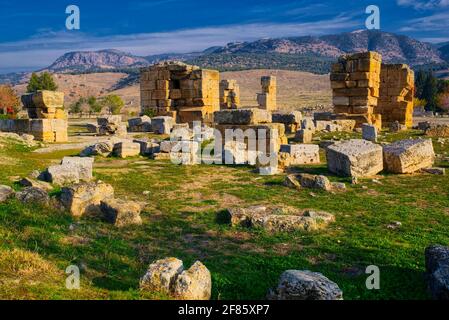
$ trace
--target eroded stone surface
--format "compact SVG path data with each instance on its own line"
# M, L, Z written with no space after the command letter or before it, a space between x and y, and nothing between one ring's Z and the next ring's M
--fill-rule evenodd
M326 154L327 158L329 171L336 174L344 176L363 177L367 177L375 175L383 170L383 160L382 147L369 141L357 139L346 141L328 146L326 150Z
M306 270L303 271L299 270L287 270L280 277L277 287L269 291L267 298L270 300L343 300L343 295L342 291L338 286L338 285L330 280L320 273L313 272Z
M419 139L415 140L403 140L384 146L383 149L384 166L387 171L394 173L412 173L424 168L430 167L434 164L435 156L432 141L428 139Z
M174 289L173 294L177 299L186 300L209 300L211 296L211 290L212 286L211 275L208 269L200 261L196 261L189 269L184 271L180 274L178 276L174 285Z
M118 227L124 227L130 225L138 225L142 224L142 220L140 215L143 205L144 204L134 201L115 199L110 198L101 201L100 207L103 214L106 220L111 223Z
M443 300L449 300L449 247L445 247L440 245L433 245L428 247L425 251L426 273L428 288L431 294L434 299Z

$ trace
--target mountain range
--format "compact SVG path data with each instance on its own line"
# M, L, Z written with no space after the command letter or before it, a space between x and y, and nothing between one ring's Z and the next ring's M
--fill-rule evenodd
M407 36L386 32L364 30L332 35L292 37L273 39L262 39L250 42L234 42L221 47L212 47L200 52L184 53L168 53L141 57L116 50L84 51L69 52L57 59L54 63L40 71L48 71L56 73L86 73L112 71L124 71L130 73L137 73L138 68L167 60L179 60L205 67L225 71L268 68L273 69L296 70L322 74L328 73L330 65L338 56L349 53L371 50L382 54L384 63L406 63L413 67L430 66L445 69L449 69L449 43L433 44L422 42Z

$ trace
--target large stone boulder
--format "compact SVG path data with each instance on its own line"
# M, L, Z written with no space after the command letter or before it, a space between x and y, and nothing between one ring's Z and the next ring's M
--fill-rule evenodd
M61 165L70 167L73 166L77 168L79 176L79 180L84 181L89 181L93 179L93 172L92 174L94 160L93 158L79 157L64 157L62 160Z
M159 116L161 117L156 117L152 119L152 131L157 134L170 134L171 131L175 123L175 121L172 117L164 116Z
M17 200L24 203L31 204L35 204L48 205L50 201L49 195L46 191L39 188L33 187L27 187L20 191L15 194Z
M88 214L96 214L100 213L100 202L114 197L114 191L112 185L101 182L85 182L62 188L62 190L60 198L61 202L64 206L73 216L78 217Z
M431 167L433 164L435 159L435 155L433 147L432 140L428 139L417 139L415 140L403 140L384 146L383 149L384 166L387 171L393 173L398 173L403 174L408 173L412 173L424 168Z
M176 258L171 257L159 260L158 260L150 264L146 273L140 280L140 289L152 292L160 292L169 295L173 294L174 285L177 277L183 270L183 262Z
M134 157L140 155L141 149L140 143L136 143L131 141L123 141L114 145L114 147L113 151L114 155L121 158Z
M88 181L92 180L93 176L92 172L94 159L93 158L79 157L64 157L60 165L55 165L48 167L46 171L44 171L41 178L46 181L61 186L73 183L77 183L81 181Z
M4 202L5 201L14 195L14 191L11 187L4 185L0 185L0 203Z
M131 132L150 132L152 129L151 122L151 118L145 115L137 118L133 118L128 120L128 130Z
M241 207L227 209L227 216L232 226L256 227L264 229L271 232L309 231L319 230L335 220L335 217L331 214L324 212L319 212L307 210L303 211L292 208L256 206L245 208L239 208Z
M98 155L104 157L108 157L113 151L114 146L114 142L112 141L105 141L103 142L99 142L85 148L80 154L81 157L97 156Z
M431 294L434 299L443 300L449 300L449 247L446 247L438 245L433 245L426 248L425 252L426 274L428 288Z
M299 270L287 270L280 277L277 287L269 291L267 295L267 299L272 300L343 300L343 295L342 291L337 284L331 281L320 273L312 272L307 270L303 271Z
M285 144L280 146L280 153L287 153L289 156L289 165L317 164L321 163L320 162L319 147L320 146L312 144Z
M109 222L113 224L118 227L124 227L130 225L138 225L142 224L142 220L140 214L142 210L143 204L138 202L110 198L101 201L100 207L105 219Z
M160 292L181 300L209 300L211 296L211 275L209 271L200 261L196 261L188 270L184 270L183 263L181 260L174 258L167 258L151 263L146 273L140 280L140 289L153 292Z
M361 177L367 177L375 175L383 170L383 158L382 147L367 140L355 139L334 144L327 147L326 154L328 165L328 170L333 173L344 176Z
M211 275L209 271L200 261L196 261L189 269L184 271L180 274L178 276L174 285L174 289L173 294L176 299L185 300L209 300L211 296L211 288L212 286Z
M61 186L73 183L77 183L80 181L79 172L78 168L73 165L68 166L68 165L64 166L60 165L54 165L47 168L43 175L45 181Z
M214 112L214 122L221 125L227 124L240 125L248 125L266 123L270 123L272 120L272 116L271 112L262 109L254 108L241 108L243 109L223 110Z
M140 154L144 156L147 155L152 155L161 151L160 144L153 140L143 138L141 139L134 139L133 141L134 143L138 143L140 146Z

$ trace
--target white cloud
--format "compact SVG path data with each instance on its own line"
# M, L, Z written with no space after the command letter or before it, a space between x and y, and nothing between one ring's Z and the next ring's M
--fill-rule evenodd
M359 22L353 21L351 17L341 15L329 20L301 23L258 23L238 25L215 26L166 32L106 36L98 37L76 32L63 31L59 32L46 32L38 34L31 38L25 40L0 44L0 72L17 68L37 69L49 65L62 54L69 51L109 49L117 49L137 55L147 55L171 52L180 53L202 50L212 46L224 45L230 42L239 41L249 41L264 38L272 38L290 36L319 35L352 29L359 26Z
M414 0L397 0L397 4L400 6L405 6L412 7L419 10L432 9L436 9L440 8L449 7L449 0L432 0L428 1Z
M399 30L403 32L418 31L440 31L447 32L448 28L449 12L441 12L431 15L427 16L409 20L403 23L403 27Z

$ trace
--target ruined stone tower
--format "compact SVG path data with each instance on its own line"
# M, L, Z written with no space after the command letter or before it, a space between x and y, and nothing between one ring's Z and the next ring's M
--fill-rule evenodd
M142 115L149 111L156 116L171 116L181 123L190 123L194 121L202 121L207 123L212 121L213 113L220 109L219 92L219 72L214 70L208 70L178 62L164 62L146 68L142 68L140 77L141 99Z

